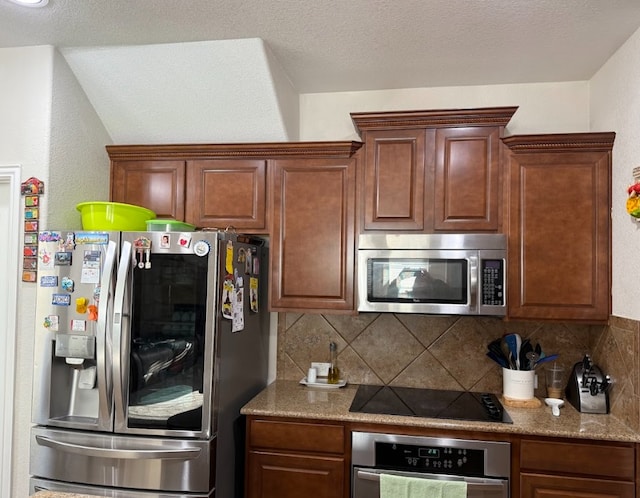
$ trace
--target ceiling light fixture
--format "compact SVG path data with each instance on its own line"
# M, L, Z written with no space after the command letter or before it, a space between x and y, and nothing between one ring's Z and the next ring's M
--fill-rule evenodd
M50 0L8 0L16 4L27 7L43 7L47 5L49 1Z

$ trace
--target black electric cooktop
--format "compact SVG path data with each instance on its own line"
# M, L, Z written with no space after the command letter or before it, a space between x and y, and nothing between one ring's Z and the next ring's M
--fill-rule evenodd
M514 423L498 399L494 394L463 391L440 390L370 385L359 385L349 411L363 413L393 415L489 422Z

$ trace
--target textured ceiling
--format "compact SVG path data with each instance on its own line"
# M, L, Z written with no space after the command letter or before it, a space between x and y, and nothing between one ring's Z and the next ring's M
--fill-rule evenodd
M46 8L21 8L6 0L0 0L0 48L48 44L62 48L115 45L130 45L257 38L263 39L299 93L441 86L585 80L590 78L615 51L640 25L640 0L232 0L51 0Z

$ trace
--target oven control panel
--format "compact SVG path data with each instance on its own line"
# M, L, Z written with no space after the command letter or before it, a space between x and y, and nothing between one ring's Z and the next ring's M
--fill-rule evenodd
M459 447L433 446L425 446L402 444L391 442L375 442L375 457L376 467L410 471L418 471L434 473L454 473L467 476L485 476L484 459L484 450Z

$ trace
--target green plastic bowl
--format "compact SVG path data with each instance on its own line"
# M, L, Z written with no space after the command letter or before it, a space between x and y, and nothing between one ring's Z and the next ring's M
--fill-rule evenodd
M151 210L138 206L128 204L112 202L85 202L77 205L76 209L80 212L81 216L82 226L84 230L121 231L146 231L147 227L146 222L147 220L156 218L156 214Z
M147 231L176 232L191 232L195 231L195 225L190 224L176 220L172 219L151 219L146 221Z

